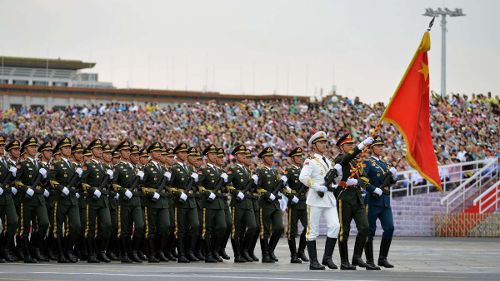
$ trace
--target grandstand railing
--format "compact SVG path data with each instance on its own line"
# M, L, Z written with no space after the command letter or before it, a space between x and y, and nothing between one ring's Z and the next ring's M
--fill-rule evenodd
M461 186L473 176L482 168L489 163L493 162L497 163L498 161L496 157L480 160L450 164L439 166L439 170L442 182L443 192L453 190ZM406 171L398 172L398 180L391 190L391 197L410 196L417 194L428 193L437 191L436 187L427 181L426 181L419 176L417 176L417 170L411 169ZM419 182L415 182L414 176L416 176L420 178Z
M446 212L463 212L467 207L467 200L474 196L478 196L489 187L488 185L496 182L499 180L498 165L498 158L488 158L484 163L484 165L471 176L464 181L456 188L440 200L441 205L446 205Z
M473 205L475 205L479 202L479 213L483 213L489 210L494 207L493 211L499 209L500 203L500 181L497 181L496 183L485 191L478 197L473 201Z

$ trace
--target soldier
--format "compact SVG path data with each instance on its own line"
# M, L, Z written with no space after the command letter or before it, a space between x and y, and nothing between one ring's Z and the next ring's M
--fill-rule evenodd
M255 218L252 200L247 196L253 184L257 184L258 179L257 175L252 175L251 171L244 166L246 159L246 147L243 145L237 145L231 153L236 159L236 165L231 166L227 172L228 180L227 182L231 191L231 204L232 226L231 239L234 255L234 263L242 263L248 260L242 256L243 249L248 249L252 241L250 238L257 234L257 226Z
M229 204L229 193L228 186L224 184L224 188L222 190L222 197L224 204L224 211L226 226L226 230L218 251L219 256L223 259L228 260L230 259L225 250L226 245L228 240L231 235L232 225L231 214ZM224 157L224 148L217 148L217 157L216 161L217 163L217 167L224 170L224 166L225 162Z
M175 194L177 198L175 202L175 208L174 212L175 216L175 233L178 245L178 263L186 263L192 261L200 261L193 253L199 229L199 220L197 210L197 206L192 188L190 184L193 172L192 168L185 164L188 156L188 146L184 143L180 143L174 150L174 154L176 154L178 162L171 167L171 179L172 185L176 190ZM189 246L187 246L186 242L190 242ZM191 190L185 190L189 188Z
M87 194L83 189L81 185L80 181L77 181L78 192L79 196L78 201L80 221L81 229L79 235L78 242L76 245L78 256L80 260L87 260L88 255L86 239L84 233L85 227L87 222L86 203ZM71 162L75 168L82 168L84 164L84 146L80 143L75 143L71 148Z
M299 177L303 160L303 150L300 146L291 151L288 155L291 159L292 165L285 170L285 174L287 178L289 189L285 190L288 200L288 229L287 233L288 243L291 255L291 263L300 263L303 261L309 261L304 252L306 245L306 226L308 225L307 220L307 211L306 198L307 186L303 184L299 181ZM297 235L297 224L299 220L304 228L300 236L298 253L296 246L295 238Z
M138 251L142 244L142 240L144 236L144 218L141 206L141 201L142 193L138 185L138 181L144 177L144 172L138 169L129 162L131 150L129 141L123 141L116 147L114 152L118 154L120 162L114 166L115 171L114 173L113 186L115 190L119 195L118 218L118 230L117 237L121 243L122 247L121 254L121 263L129 263L133 262L142 263L142 259L139 258ZM131 245L132 228L134 227L134 244Z
M121 159L120 152L115 149L112 154L112 165L115 166L121 162L120 157Z
M2 218L3 226L3 230L0 236L0 261L3 257L8 262L13 262L17 259L10 252L13 245L14 237L18 224L17 219L18 219L13 197L17 192L17 190L13 184L15 176L12 171L16 171L16 167L10 167L8 162L4 157L5 147L5 138L0 135L0 214L0 218Z
M145 166L149 161L149 156L146 148L144 148L140 150L139 155L140 156L139 163L138 167L141 168Z
M17 168L17 163L21 161L20 158L20 142L17 140L11 140L6 146L6 150L8 153L8 158L6 161L13 176L11 186L14 204L18 220L17 224L18 226L16 233L13 240L11 241L11 245L15 245L15 254L16 260L24 260L24 251L22 247L22 241L21 237L19 233L21 229L21 221L20 223L21 212L20 208L21 204L21 195L18 191L15 184L15 180Z
M87 146L87 150L91 152L93 158L82 167L83 172L81 177L82 185L87 194L87 203L86 207L87 221L85 228L85 236L87 240L88 248L88 263L111 262L105 253L111 232L111 222L108 197L109 193L108 186L109 179L112 179L113 171L105 168L104 164L99 161L102 156L102 148L103 144L101 139L95 139ZM99 245L95 242L98 237ZM96 248L99 252L96 256Z
M373 256L373 240L376 230L376 220L380 219L381 224L383 231L379 254L378 265L390 268L395 267L387 261L387 257L391 242L394 229L392 211L390 203L390 186L396 182L397 176L397 172L395 168L388 165L382 158L384 151L384 141L380 135L375 135L373 144L371 146L372 156L363 162L363 176L369 179L369 183L366 189L367 193L365 200L369 226L368 239L365 245L365 252L367 263L376 269L381 269L375 266Z
M171 227L168 235L166 248L164 250L165 255L169 260L176 261L177 255L175 248L176 246L176 242L175 235L174 231L175 221L174 201L172 197L172 189L169 185L168 188L170 193L167 197L168 204L169 208L170 222ZM175 156L172 148L166 148L165 153L166 153L165 158L165 167L167 171L175 164Z
M43 245L48 256L49 260L57 260L57 257L54 252L57 246L53 235L55 226L54 221L54 210L56 199L54 190L50 187L50 183L47 179L46 181L42 181L42 187L49 191L49 195L46 199L46 205L49 222L48 234ZM39 161L42 167L49 171L52 163L53 145L49 142L45 142L39 146L38 151Z
M362 169L355 172L354 179L349 179L353 170L357 163L357 156L365 147L373 142L373 138L369 137L355 147L351 134L345 134L338 140L336 144L340 150L340 154L336 157L335 162L342 166L342 179L336 191L337 195L339 214L340 226L339 247L341 259L341 269L346 270L355 270L357 266L364 267L368 270L374 270L376 268L364 262L361 257L367 236L368 228L368 223L366 211L364 207L362 195L362 189L366 189L367 183L367 179L362 177ZM348 240L350 229L350 224L354 218L358 232L356 239L353 256L352 265L349 263L348 254ZM350 187L350 183L355 184Z
M112 261L120 260L116 253L119 253L120 245L118 239L116 239L118 231L118 202L120 194L116 192L114 188L110 188L109 191L109 197L108 197L111 222L111 235L109 236L114 239L110 239L106 252L107 257ZM109 144L104 144L102 152L102 162L107 170L109 169L112 170L114 169L111 147ZM108 182L111 183L111 180Z
M203 225L203 206L201 193L199 189L197 184L198 180L198 174L196 173L201 167L202 163L201 156L195 147L190 147L188 150L188 164L193 172L192 176L193 176L196 187L196 189L193 185L193 190L197 208L198 220L200 227ZM197 237L192 238L196 240L195 244L195 248L193 249L195 257L199 260L205 260L205 256L204 256L202 248L204 248L204 243L201 237L201 228Z
M217 183L222 180L221 175L225 172L217 166L217 150L216 146L212 144L207 147L203 152L203 155L207 157L207 165L198 170L198 183L200 186L203 196L201 200L203 208L202 211L202 238L205 242L206 253L205 258L205 262L209 263L222 262L222 258L219 256L218 251L223 240L226 229L225 215L224 210L225 206L222 195L222 181L217 188Z
M90 150L86 149L83 152L82 157L83 155L83 160L84 164L90 162L92 159L92 154Z
M150 252L148 262L152 263L162 261L168 261L168 259L161 250L163 248L158 244L164 237L165 241L168 235L170 227L170 219L168 202L165 191L160 189L163 178L167 171L160 165L161 151L161 146L159 142L155 142L150 145L148 149L151 159L149 163L144 167L143 190L146 196L145 201L145 237L148 242Z
M50 167L48 176L55 200L53 222L54 227L53 232L53 236L56 241L58 252L58 262L63 263L70 262L74 263L78 261L77 257L73 253L73 249L81 232L81 225L79 211L79 189L76 180L84 171L69 160L72 153L71 140L66 137L57 142L55 149L61 153L61 160L53 162ZM63 240L63 223L66 230L65 240Z
M257 242L259 239L260 228L260 224L257 222L257 227L256 234L252 237L244 238L250 240L249 244L244 246L248 246L248 250L246 247L242 252L242 256L250 262L257 261L258 263L259 259L255 256L254 252ZM258 193L256 189L256 184L251 190L251 194L248 195L248 197L252 202L254 212L255 220L259 223L259 212L260 208L259 201L259 197ZM252 171L251 167L252 165L252 156L251 152L247 147L245 154L245 159L244 164L246 168L250 171Z
M272 147L266 147L259 153L258 157L262 160L264 165L262 167L258 172L258 180L257 187L260 194L259 204L260 203L260 240L262 251L262 263L273 263L279 261L274 254L275 247L276 247L283 231L283 224L280 205L279 201L280 197L275 190L278 183L281 179L285 185L286 183L286 177L282 176L280 179L277 169L273 168L274 158Z
M21 191L21 226L20 235L22 239L24 250L24 263L36 263L37 259L41 261L48 261L47 257L41 256L40 249L49 224L46 206L45 205L45 196L48 196L49 192L41 187L41 180L47 178L47 170L41 166L35 158L37 153L38 141L35 137L30 137L22 143L22 148L26 153L26 159L18 163L17 167L16 184L17 188ZM33 230L31 243L34 248L35 259L32 258L28 238L30 231L31 223L33 226Z
M60 161L61 159L61 154L59 150L55 148L54 148L52 156L52 160L55 161Z

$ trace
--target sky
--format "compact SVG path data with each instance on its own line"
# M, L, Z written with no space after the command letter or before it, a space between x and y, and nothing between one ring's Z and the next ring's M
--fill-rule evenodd
M0 0L0 55L11 56L73 59L96 62L96 67L86 72L98 73L100 81L110 81L118 88L140 88L221 92L227 94L270 94L318 96L329 92L335 87L337 93L352 98L356 96L369 103L389 101L408 65L431 18L422 16L426 8L446 7L452 10L462 8L466 17L447 18L447 92L471 94L491 92L498 95L500 91L500 81L497 69L500 64L500 22L498 16L500 1L372 0L347 1L325 0L209 0L160 0L156 1L148 0ZM429 53L430 89L440 93L441 73L441 27L438 17L431 32L431 49Z

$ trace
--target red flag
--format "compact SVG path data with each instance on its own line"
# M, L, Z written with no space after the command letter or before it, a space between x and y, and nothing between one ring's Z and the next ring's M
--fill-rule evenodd
M427 31L423 37L419 47L389 104L386 109L383 116L383 120L391 123L396 126L404 137L407 147L406 158L410 165L419 172L421 176L436 186L442 192L441 182L438 170L437 161L433 146L430 128L429 118L429 73L427 52L430 48L430 36Z

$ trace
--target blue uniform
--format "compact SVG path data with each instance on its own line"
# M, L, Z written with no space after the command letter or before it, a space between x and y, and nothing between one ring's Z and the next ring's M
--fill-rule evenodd
M376 222L377 218L380 219L381 225L383 229L383 238L392 238L394 228L392 212L390 201L390 195L382 194L377 200L371 195L377 187L380 187L385 174L390 173L388 163L373 156L363 162L363 176L369 179L369 184L366 189L367 193L365 197L365 202L367 213L369 226L368 241L372 241L376 231Z

